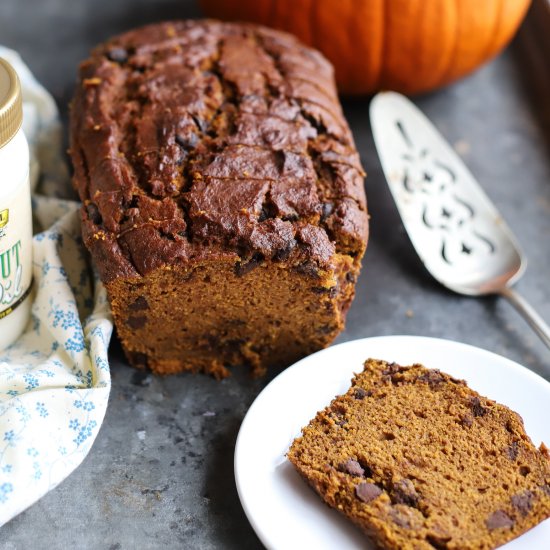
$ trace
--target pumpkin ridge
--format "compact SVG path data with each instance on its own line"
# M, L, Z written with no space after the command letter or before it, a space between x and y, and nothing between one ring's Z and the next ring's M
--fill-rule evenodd
M380 4L382 12L381 40L380 60L380 67L378 77L375 81L376 82L375 87L384 89L386 81L385 78L385 65L384 61L387 48L387 40L388 36L387 27L387 10L385 6L385 2L381 2Z
M460 0L452 0L454 7L455 19L454 32L452 33L453 39L453 46L450 54L448 60L447 65L442 72L440 80L444 84L448 82L450 78L450 74L455 64L458 47L459 35L458 30L460 25L459 8L459 4Z
M267 24L269 25L269 21L276 21L277 15L277 1L279 0L271 0L271 6L269 10L270 15L266 23Z
M315 3L313 0L310 4L309 16L308 18L310 29L311 45L321 50L321 48L318 48L317 43L315 19Z
M491 30L490 37L483 51L482 59L487 59L492 56L491 52L493 45L493 40L496 35L496 30L500 27L502 19L504 4L504 0L497 0L498 4L497 16L494 19L493 25Z

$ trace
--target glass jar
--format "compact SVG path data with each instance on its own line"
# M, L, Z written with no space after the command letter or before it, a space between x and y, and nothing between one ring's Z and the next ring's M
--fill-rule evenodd
M0 350L8 346L16 340L24 330L30 315L31 305L32 269L32 219L29 177L29 147L21 127L22 119L22 100L20 83L17 74L8 62L0 57Z

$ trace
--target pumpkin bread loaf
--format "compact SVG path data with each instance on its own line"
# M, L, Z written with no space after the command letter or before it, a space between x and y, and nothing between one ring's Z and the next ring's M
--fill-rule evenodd
M147 26L119 36L100 46L83 62L71 113L71 152L74 168L74 184L84 205L81 210L83 237L107 290L118 333L130 363L161 373L204 370L220 378L228 373L227 366L246 363L258 374L271 364L284 366L330 343L343 328L366 246L368 225L363 184L364 173L337 97L331 65L317 52L305 47L289 35L257 26L205 21L181 21Z
M326 503L344 514L369 535L378 548L408 550L489 550L510 541L550 516L550 455L543 443L538 451L525 432L521 417L506 407L479 395L464 383L436 370L429 370L420 365L405 366L369 359L346 394L338 397L303 430L303 435L294 441L287 457Z

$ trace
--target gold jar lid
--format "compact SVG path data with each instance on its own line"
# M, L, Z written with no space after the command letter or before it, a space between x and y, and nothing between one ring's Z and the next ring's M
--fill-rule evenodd
M15 135L21 126L22 122L22 99L20 82L16 72L10 64L4 59L0 57L0 148L7 144Z

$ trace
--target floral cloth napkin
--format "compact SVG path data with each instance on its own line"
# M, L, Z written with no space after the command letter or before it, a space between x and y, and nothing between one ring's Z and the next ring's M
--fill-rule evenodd
M61 127L55 102L46 90L36 81L17 53L0 46L0 56L8 60L19 74L23 90L24 112L23 127L31 148L31 185L41 191L33 193L33 210L37 223L46 230L34 235L33 250L34 288L35 294L31 318L25 332L15 344L0 353L0 526L28 507L63 480L80 464L91 448L105 414L110 388L110 378L107 350L112 331L112 322L104 288L92 272L81 237L77 202L62 199L69 187L68 172L61 156Z

